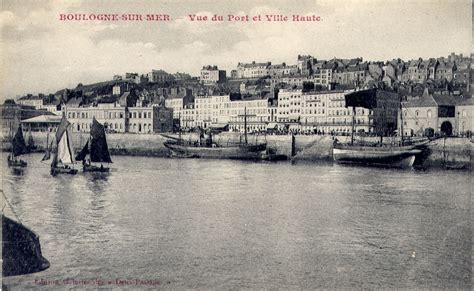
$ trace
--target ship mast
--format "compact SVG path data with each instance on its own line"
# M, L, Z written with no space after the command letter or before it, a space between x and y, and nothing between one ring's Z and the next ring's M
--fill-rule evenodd
M246 146L248 142L247 137L247 120L246 107L244 107L244 132L245 144Z
M404 139L403 116L402 104L401 95L399 98L400 120L400 124L401 138L401 146L405 145L404 144Z
M181 131L181 113L180 111L178 115L179 125L178 130L179 140L179 144L183 143L182 142Z
M356 110L354 105L352 108L352 122L351 139L351 145L353 145L354 141L355 122L355 118Z

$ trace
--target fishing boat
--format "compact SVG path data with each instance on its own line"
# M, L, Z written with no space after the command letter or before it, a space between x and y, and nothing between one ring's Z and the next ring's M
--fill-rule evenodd
M336 141L333 148L333 157L335 161L339 163L358 164L369 166L377 166L388 167L405 168L412 167L415 161L416 155L421 153L422 149L416 148L421 145L405 145L403 134L403 119L401 122L401 139L400 143L392 144L383 144L383 135L380 136L381 140L380 143L363 143L365 142L354 143L354 140L356 107L363 107L369 109L373 109L376 105L377 100L373 90L366 90L348 94L345 97L346 107L352 107L352 117L351 140L349 144L340 143ZM369 94L365 95L366 91Z
M163 144L170 150L173 157L196 158L223 159L257 160L260 160L266 149L266 142L264 143L248 144L247 132L246 109L244 109L244 141L237 144L233 144L221 145L214 142L212 130L211 129L205 137L203 133L201 133L199 140L194 142L184 141L181 137L181 131L179 131L179 138L174 138L169 141L167 141ZM169 138L169 136L162 135L164 136Z
M83 172L109 172L110 168L104 167L102 163L112 163L106 139L105 129L103 125L98 122L94 117L93 122L91 128L90 137L80 152L76 155L75 160L78 161L82 161L83 167ZM100 167L91 163L101 163Z
M74 168L74 162L73 158L72 141L70 130L70 124L64 116L63 116L57 130L55 135L56 143L56 151L53 155L50 174L54 176L58 174L77 174L78 170Z
M10 167L17 168L22 168L27 167L27 162L18 158L17 157L23 154L24 154L28 153L28 149L25 143L23 136L21 125L18 128L16 133L11 140L11 151L7 159L9 168Z

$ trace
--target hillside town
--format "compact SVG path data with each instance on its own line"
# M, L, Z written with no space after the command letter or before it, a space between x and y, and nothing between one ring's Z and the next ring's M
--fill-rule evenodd
M59 123L64 114L71 123L74 132L89 132L93 117L103 124L109 133L131 133L144 134L203 129L217 129L225 131L243 131L246 123L248 132L282 134L286 133L348 135L354 120L357 133L393 135L400 131L403 118L403 135L410 136L454 135L459 136L470 135L474 126L474 104L471 97L471 57L453 53L446 57L409 60L395 59L383 62L366 61L361 58L321 60L309 55L298 55L295 64L263 62L237 63L237 67L229 72L214 65L204 65L200 71L200 76L194 77L186 73L169 73L159 69L143 74L133 72L112 76L111 80L87 85L79 84L74 88L63 89L51 94L30 94L15 99L7 99L2 107L4 133L22 123L24 130L37 131L52 131ZM376 99L388 100L372 110L361 107L356 109L354 118L352 109L346 108L345 95L350 92L370 89Z

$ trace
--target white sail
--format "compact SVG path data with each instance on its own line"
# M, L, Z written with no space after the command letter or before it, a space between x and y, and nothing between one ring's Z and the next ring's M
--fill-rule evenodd
M64 164L72 164L73 162L72 151L70 145L70 140L68 137L69 135L67 130L66 130L61 137L59 143L58 142L57 157L58 161Z

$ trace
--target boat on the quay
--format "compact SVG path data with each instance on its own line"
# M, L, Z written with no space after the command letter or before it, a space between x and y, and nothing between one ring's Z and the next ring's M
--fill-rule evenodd
M171 152L171 157L194 158L225 159L254 160L261 160L267 147L266 142L262 143L249 144L247 136L247 130L246 111L245 109L244 124L244 141L234 144L221 145L214 142L212 130L210 130L206 136L202 132L200 135L199 141L192 142L183 140L180 134L179 138L171 138L166 135L162 136L172 139L163 143Z
M352 117L351 140L349 144L340 143L336 141L333 148L333 158L337 163L356 164L368 166L394 167L399 168L407 168L412 167L416 159L416 155L422 153L420 147L427 142L422 142L415 144L406 145L403 136L403 119L401 122L401 139L399 143L384 144L382 135L379 143L366 143L362 142L356 143L354 141L356 107L361 107L369 109L374 109L377 105L376 91L372 89L350 93L345 96L346 107L352 107Z
M23 154L25 154L29 152L24 139L23 136L21 125L19 125L17 130L15 134L11 140L11 151L7 158L8 166L14 168L23 168L27 167L27 162L21 159L17 158L19 156Z
M50 172L53 177L59 174L71 174L73 175L78 173L78 170L74 168L74 161L72 156L73 150L70 129L70 122L63 116L57 130L55 135L56 141L56 151L53 155Z
M112 163L106 139L105 128L94 117L93 119L90 134L90 138L86 143L81 151L76 155L75 160L78 161L82 161L83 169L84 172L109 172L111 168L107 167L103 167L103 163ZM101 163L100 167L91 163Z

